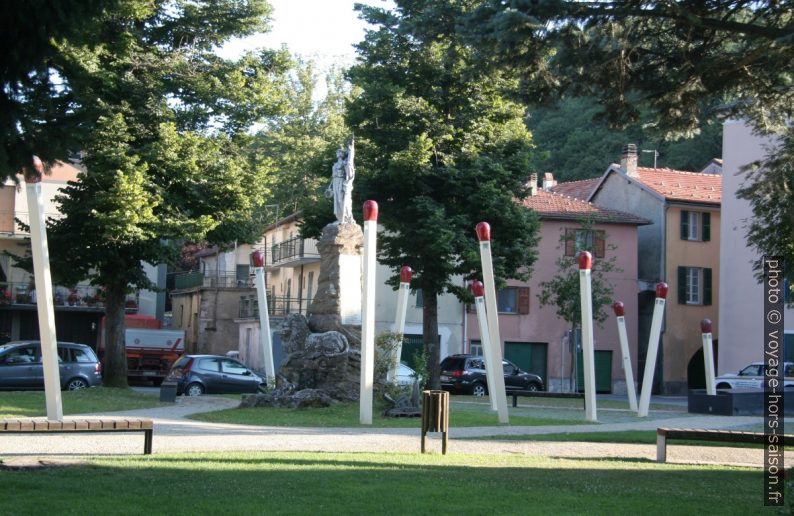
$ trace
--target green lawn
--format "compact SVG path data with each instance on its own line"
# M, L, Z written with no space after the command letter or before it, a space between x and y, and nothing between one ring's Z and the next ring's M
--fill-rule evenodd
M551 514L566 513L595 514L758 514L762 509L762 472L757 469L717 466L693 466L655 463L650 461L584 460L507 455L320 453L226 453L159 455L147 457L107 457L91 459L89 464L58 469L27 471L0 471L0 483L3 487L3 506L15 514L159 514Z
M162 405L156 395L139 393L132 390L106 387L96 387L77 391L62 391L63 411L65 415L97 412L130 410L158 406ZM46 416L45 396L43 391L2 391L0 395L0 419L5 418Z
M359 427L359 405L356 401L349 403L339 403L330 407L305 409L267 408L240 408L197 414L189 418L209 422L270 426L321 427ZM460 404L453 402L450 408L450 427L493 426L498 425L498 419L495 412L490 411L487 404ZM527 416L511 411L509 424L517 426L586 424L588 421ZM387 418L380 415L386 407L382 402L375 402L372 427L420 427L420 418Z

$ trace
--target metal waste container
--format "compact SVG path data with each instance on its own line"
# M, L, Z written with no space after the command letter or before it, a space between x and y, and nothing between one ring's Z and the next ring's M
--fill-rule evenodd
M171 381L162 381L160 388L160 402L175 402L177 393L177 382Z
M448 439L449 415L449 392L441 390L426 390L422 392L422 421L421 444L421 452L425 453L425 446L426 434L429 432L442 432L442 454L446 454Z

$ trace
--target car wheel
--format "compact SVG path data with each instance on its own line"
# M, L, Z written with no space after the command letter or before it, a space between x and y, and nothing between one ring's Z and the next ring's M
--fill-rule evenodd
M475 383L472 387L472 395L480 397L486 395L487 391L486 386L480 383Z
M87 382L81 378L73 378L67 382L66 389L70 391L81 390L87 388L88 386Z
M526 390L531 392L535 392L540 390L538 384L533 382L534 383L529 383L526 388Z
M731 389L731 385L727 383L721 383L716 386L716 389Z
M203 394L205 390L201 384L197 383L190 383L185 390L185 395L190 396L199 396Z

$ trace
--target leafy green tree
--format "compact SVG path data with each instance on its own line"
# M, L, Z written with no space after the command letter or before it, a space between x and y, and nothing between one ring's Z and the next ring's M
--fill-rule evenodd
M85 124L81 146L87 171L75 182L69 184L57 201L66 217L53 222L47 231L56 273L66 285L87 278L105 290L107 325L106 329L105 380L108 385L126 386L126 359L124 353L124 300L127 289L153 287L143 274L142 262L161 263L178 259L178 242L203 240L223 244L236 240L251 241L262 232L251 221L251 214L265 202L268 168L256 165L245 150L251 139L245 132L252 123L283 110L288 56L283 52L260 51L233 61L221 59L212 51L226 39L265 29L269 7L264 1L154 2L141 0L123 3L122 8L105 10L89 27L96 32L88 44L67 39L56 42L59 71L65 79L74 108Z
M396 288L400 266L409 264L415 271L412 287L422 289L424 346L427 352L429 386L439 387L438 296L449 291L462 299L471 299L460 278L474 278L480 273L480 257L474 228L479 221L488 221L493 229L493 250L496 274L500 278L525 277L536 257L538 222L536 215L515 201L526 196L531 137L524 124L524 107L505 98L503 92L514 85L512 76L500 72L484 74L470 61L471 50L453 37L438 37L451 32L454 4L397 0L395 10L359 6L363 19L376 26L358 46L360 61L348 72L352 82L361 92L348 106L347 119L356 136L356 200L375 199L380 205L379 222L385 230L379 234L379 261L396 271L390 281ZM418 30L433 20L435 34Z
M758 133L780 135L781 146L751 168L747 185L740 194L754 207L747 240L762 254L782 255L788 263L794 263L794 213L786 207L794 204L794 193L791 189L792 140L794 135L790 122L794 109L794 21L790 2L760 2L751 0L658 2L634 0L595 2L552 0L537 2L523 1L483 0L470 12L457 18L460 31L480 53L481 63L516 71L522 75L521 97L530 101L551 102L563 95L593 95L603 107L603 116L616 128L639 120L642 108L650 111L652 124L661 135L674 136L695 134L701 122L716 114L747 120ZM785 276L794 286L794 268L787 267ZM722 98L721 106L703 101Z

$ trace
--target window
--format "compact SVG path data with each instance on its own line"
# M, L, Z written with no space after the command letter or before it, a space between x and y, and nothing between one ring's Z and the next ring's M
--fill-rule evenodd
M222 372L232 374L240 375L244 375L248 370L246 367L236 362L228 360L222 360L221 362Z
M219 371L219 359L213 358L208 358L206 359L201 359L198 364L198 368L203 370L217 372Z
M483 359L477 358L470 358L469 361L468 365L468 369L473 369L484 370L485 368L484 362Z
M580 251L591 251L596 258L603 258L605 255L605 231L601 230L591 230L585 229L565 228L565 256L577 256Z
M13 349L6 353L3 360L3 363L8 364L21 364L38 363L40 360L36 353L37 349L33 346L26 346L14 349Z
M423 296L422 289L416 289L416 308L423 308Z
M96 362L96 358L91 356L86 350L78 348L72 348L72 354L75 362Z
M696 241L710 241L710 213L706 212L700 212L681 210L680 238L683 240Z
M507 287L500 289L497 293L497 302L498 312L502 313L525 314L529 314L529 287Z
M483 352L482 345L480 340L471 340L470 343L469 354L478 356L482 356Z
M686 267L682 266L678 268L678 304L701 305L707 306L712 304L712 269L708 268L692 267Z

